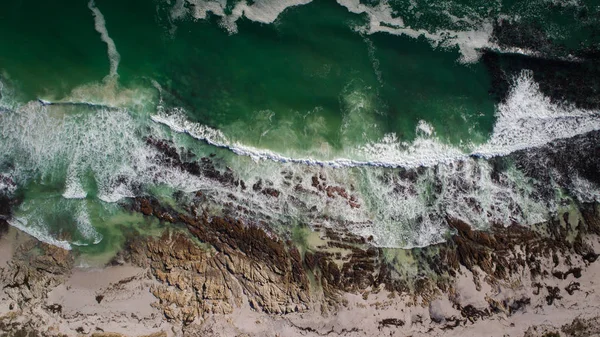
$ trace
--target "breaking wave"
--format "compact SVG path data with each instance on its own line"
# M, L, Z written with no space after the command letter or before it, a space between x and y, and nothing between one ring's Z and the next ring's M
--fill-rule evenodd
M539 56L541 51L520 46L508 46L498 42L494 34L495 25L500 25L504 22L523 22L540 18L540 8L545 8L543 3L532 1L530 5L519 5L509 6L499 2L492 2L475 6L461 6L449 1L441 1L434 4L430 2L385 0L363 2L359 0L336 0L339 5L352 13L366 17L365 24L355 26L354 29L363 34L385 33L413 38L425 38L433 48L458 49L461 63L472 63L478 61L483 50L493 50L497 52ZM170 19L174 21L181 20L191 16L194 20L205 20L210 13L221 18L220 23L230 34L238 33L237 21L243 18L260 23L273 24L286 9L311 3L313 0L260 0L249 3L244 1L210 0L177 0L170 9ZM438 25L433 26L424 19L420 20L421 16L426 17L433 16ZM570 3L561 3L560 6L582 7L580 3L574 1ZM546 31L550 35L561 35L560 31L555 28Z
M537 148L557 140L576 136L600 129L600 115L595 111L579 109L569 104L556 104L541 93L530 72L524 71L516 78L507 99L496 107L496 123L488 141L465 150L442 142L437 138L433 127L424 120L417 124L417 138L412 142L402 142L393 134L386 135L381 141L357 147L347 152L366 160L348 159L324 160L290 157L265 149L257 149L232 141L219 130L187 120L183 111L178 109L169 113L161 110L150 118L155 122L166 125L171 131L188 134L213 146L227 149L239 156L252 158L258 167L251 168L253 173L245 176L254 178L261 190L262 177L267 177L268 186L279 191L282 195L277 199L236 190L234 199L220 196L229 203L254 210L256 219L263 213L265 219L290 217L338 230L346 230L364 237L372 237L374 244L383 247L420 247L444 241L448 229L446 217L460 218L479 228L485 228L491 223L532 225L547 220L560 204L552 197L544 196L531 179L513 166L499 173L490 161L495 157L509 156L517 151ZM575 197L587 200L598 196L597 187L580 177L573 188ZM246 171L248 163L233 170ZM320 184L320 176L327 182L327 186ZM328 214L325 220L314 214ZM337 198L348 193L348 198Z
M113 39L109 35L103 15L92 0L87 4L94 17L94 27L107 47L110 69L104 82L80 86L62 100L42 99L21 105L14 101L0 82L0 190L9 193L32 182L59 186L57 194L67 211L65 216L77 237L64 239L51 228L45 216L54 211L54 205L28 204L9 221L12 225L45 242L67 249L75 245L98 244L104 237L97 231L86 202L113 203L123 199L149 194L156 186L187 192L202 191L208 206L249 221L282 224L301 222L370 237L376 246L409 248L425 246L444 241L448 230L446 217L460 218L480 229L492 224L534 224L546 220L559 206L554 197L543 195L531 180L511 164L499 172L491 160L522 150L540 147L558 139L568 138L600 129L600 112L553 102L541 93L530 72L523 72L515 80L505 101L496 106L496 119L491 136L484 144L449 145L437 137L435 128L426 120L419 120L413 141L403 141L395 133L379 134L378 141L349 145L325 158L284 153L243 144L218 129L188 120L186 112L179 108L167 109L157 104L155 94L143 89L120 88L117 81L120 57ZM365 35L381 32L426 39L435 47L459 49L462 62L476 62L482 49L501 49L492 38L494 23L475 14L460 16L446 13L453 25L443 28L419 27L399 15L387 0L373 5L354 0L337 0L338 5L367 18L366 23L353 28ZM196 19L205 19L209 12L221 17L221 25L231 33L237 32L237 21L242 18L261 23L274 23L287 8L307 4L312 0L301 0L238 2L232 7L225 1L199 0L177 0L171 10L171 19L178 20L190 15ZM207 143L211 153L216 146L235 156L226 157L216 171L224 171L234 177L228 181L215 180L215 171L209 175L193 174L171 163L164 152L148 143L148 138L167 139L177 154L186 153L186 135ZM600 199L597 187L576 175L572 188L578 198L587 201ZM344 117L345 126L364 121L348 112ZM382 82L377 60L370 54L378 81ZM506 51L531 54L536 51L512 48Z
M600 129L600 112L580 109L570 104L556 104L542 94L530 71L524 71L516 78L506 101L498 105L496 111L496 120L491 137L486 143L479 145L467 145L472 151L465 151L457 147L444 143L435 137L435 129L425 121L420 121L416 130L417 138L412 142L401 142L395 134L388 134L378 142L372 142L347 151L353 158L342 158L330 160L322 160L311 158L297 158L288 156L266 149L259 149L233 141L220 131L205 125L187 120L184 110L175 109L169 113L161 110L150 118L155 122L166 125L175 132L186 133L197 139L205 141L211 145L228 149L238 155L248 156L255 160L270 160L285 163L293 163L336 168L349 167L402 167L407 168L423 166L432 166L442 163L447 163L472 157L490 158L509 154L515 151L541 146L557 139L568 138L581 134Z
M25 219L14 218L7 221L12 226L22 231L43 242L62 248L66 250L71 250L72 248L71 244L66 240L60 240L56 239L48 232L44 226L30 226Z
M239 218L257 222L261 220L283 224L298 221L370 237L376 246L411 248L444 241L447 231L446 216L458 217L482 229L491 223L534 224L545 220L558 206L553 199L544 198L520 171L513 168L497 174L488 159L600 129L600 118L596 112L578 109L568 104L555 104L541 94L530 73L524 72L516 80L507 101L497 106L497 121L489 141L467 152L436 139L435 129L425 121L418 122L416 139L411 143L402 142L392 133L379 142L358 147L349 152L368 160L343 159L325 160L295 158L238 144L216 129L188 121L180 108L168 113L159 107L154 115L138 106L121 107L116 103L125 100L109 94L116 100L89 99L97 104L79 105L32 102L0 115L0 143L4 150L0 161L13 163L9 176L21 186L33 179L49 179L63 184L62 198L77 203L98 199L109 203L146 193L146 187L164 185L187 192L202 190L211 205ZM144 137L171 138L181 145L184 132L213 146L225 148L241 160L228 160L236 179L245 180L251 188L216 181L207 176L191 174L164 162L164 154L146 142ZM44 221L17 215L10 223L44 241L65 248L75 245L95 244L101 240L84 206L79 205L69 217L83 240L60 241L43 226ZM574 188L582 198L596 198L599 193L582 178L577 178ZM278 197L267 195L265 188L276 190ZM139 103L143 98L131 98Z

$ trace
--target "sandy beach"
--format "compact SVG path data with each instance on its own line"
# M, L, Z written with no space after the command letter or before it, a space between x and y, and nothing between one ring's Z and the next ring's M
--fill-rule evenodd
M9 331L32 329L49 336L196 336L459 336L554 336L547 333L558 333L562 336L592 336L600 334L600 326L597 321L600 314L600 264L587 262L572 256L571 265L581 266L581 270L562 277L548 277L541 283L533 283L526 269L511 283L492 281L488 277L478 281L473 272L462 265L448 292L436 292L426 299L413 293L395 294L381 288L370 288L354 293L339 293L337 306L331 307L315 296L307 311L273 315L257 309L247 295L242 295L243 299L231 312L207 314L185 324L169 318L158 303L166 299L154 297L153 291L162 285L151 269L128 264L95 268L84 268L73 266L61 272L47 273L31 273L22 286L16 285L17 275L25 257L33 258L21 249L40 245L36 240L12 228L0 241L0 254L2 282L0 313L0 327ZM56 249L43 245L41 249L54 255L55 262L59 267L65 264L57 259ZM588 241L596 249L600 247L597 236L589 236ZM561 262L555 266L548 260L549 268L556 270L567 268ZM45 260L44 254L29 262L34 266ZM559 294L550 299L551 289L559 289ZM568 333L570 326L578 327L577 333ZM478 275L486 275L482 270L474 269ZM68 260L70 253L65 251L63 257ZM497 310L491 310L493 304L498 304ZM178 296L175 291L168 296Z

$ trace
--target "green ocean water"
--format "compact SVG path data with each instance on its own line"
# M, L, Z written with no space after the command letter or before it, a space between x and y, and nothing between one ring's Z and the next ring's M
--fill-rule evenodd
M231 167L243 179L279 175L282 170L305 172L308 178L317 168L255 158L266 157L335 162L361 161L367 168L332 169L326 172L340 184L356 185L366 208L349 213L334 206L323 211L345 221L367 222L382 236L398 234L388 245L405 246L432 243L444 236L439 226L423 228L420 211L411 212L410 207L446 212L448 195L436 195L432 203L428 187L439 171L417 183L420 192L400 205L381 196L381 170L368 168L370 161L395 167L405 162L446 162L481 148L512 150L513 141L495 133L502 105L492 93L493 80L486 64L476 59L465 62L466 54L475 53L483 35L489 48L505 48L490 36L492 26L507 16L525 22L523 36L533 29L544 32L550 41L552 57L567 57L561 54L594 44L592 28L598 14L598 5L588 1L565 3L507 1L486 5L468 0L439 2L370 1L360 4L371 10L359 12L343 2L321 0L285 9L273 23L265 22L277 2L259 1L246 3L246 15L229 22L240 2L211 1L99 0L93 2L66 0L50 2L17 0L0 3L0 79L2 89L0 173L11 177L24 201L14 213L24 228L35 229L38 236L81 245L95 255L119 246L121 230L145 221L125 214L117 203L135 195L152 194L170 202L174 191L212 190L217 201L228 192L170 169L162 173L143 143L146 136L168 139L201 157L215 152L217 168ZM152 115L176 113L189 124L209 130L193 138L151 120ZM291 213L294 221L309 221L283 204L271 205L258 198L261 212ZM42 106L38 101L94 103L98 105ZM522 85L533 92L517 99L544 101L534 87ZM430 231L432 239L412 240L411 231ZM509 116L523 103L504 108ZM376 26L368 25L383 14L388 13ZM354 231L366 235L372 229L360 227ZM94 15L94 8L102 14L101 25ZM219 144L218 149L202 141L207 139ZM113 41L118 58L110 50ZM239 154L252 152L251 158Z
M191 120L220 129L227 135L245 144L286 152L311 153L317 141L326 144L334 151L356 144L377 140L387 133L394 132L407 141L415 137L415 128L419 120L426 120L435 127L439 137L453 143L472 138L481 141L492 131L494 102L489 97L490 80L481 64L465 66L457 64L458 53L454 50L434 51L426 41L383 35L367 37L353 31L352 26L363 22L365 18L351 13L333 2L319 1L285 12L276 26L241 21L238 34L231 35L212 19L203 22L183 21L172 34L157 17L157 2L135 1L128 2L104 1L99 4L121 57L119 72L121 86L135 86L145 78L152 78L162 85L169 105L185 107ZM86 3L70 6L55 4L25 9L18 2L9 4L1 28L4 32L25 26L6 43L0 60L21 85L28 100L46 96L61 97L77 86L102 79L108 68L104 44L98 38ZM64 20L55 25L58 17L78 18L78 20ZM474 124L477 129L474 135L468 131ZM135 12L135 24L131 23Z

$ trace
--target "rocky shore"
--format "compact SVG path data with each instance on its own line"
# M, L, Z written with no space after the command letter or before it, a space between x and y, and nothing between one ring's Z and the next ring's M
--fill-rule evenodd
M444 219L452 231L445 243L407 250L376 247L370 237L361 237L344 230L319 225L297 228L297 236L278 232L266 225L267 217L257 217L259 221L247 221L259 214L236 206L235 217L213 213L202 207L207 197L198 192L179 200L177 207L151 197L138 197L121 204L127 211L160 222L163 234L155 236L130 231L122 250L103 268L88 268L77 264L78 254L43 243L7 225L17 198L0 199L0 336L378 336L591 336L600 334L600 293L598 289L600 241L600 205L592 202L567 203L551 220L527 227L514 223L492 223L488 230L477 230L464 220L449 216ZM597 184L598 162L581 151L596 152L598 133L592 133L530 152L524 150L513 155L523 170L542 184L556 183L566 190L576 187L572 177L577 174ZM164 153L164 163L225 185L233 185L272 198L279 198L281 193L261 180L251 184L236 178L232 172L218 170L209 158L185 159L167 142L148 138L148 143ZM311 181L313 190L303 192L320 193L329 198L339 198L351 208L360 207L360 201L353 196L351 189L329 184L326 178L317 175ZM544 176L538 165L553 169L553 176ZM417 173L408 171L399 173L406 179ZM502 171L498 168L496 180L502 181ZM469 206L478 209L476 200ZM545 194L557 193L548 188ZM494 165L502 166L500 158Z
M398 252L391 258L383 249L371 247L367 241L353 236L341 236L325 229L315 233L308 246L300 249L292 242L281 240L256 227L247 226L233 219L179 213L152 200L140 198L135 200L131 209L173 224L159 237L131 236L124 250L103 270L87 270L75 266L73 253L40 242L11 228L2 238L1 299L0 335L43 336L83 335L100 336L237 336L308 336L331 335L350 336L403 335L422 336L484 335L495 336L589 336L600 333L597 282L600 271L596 263L600 246L600 208L596 205L584 205L575 213L564 213L556 221L533 228L496 226L486 232L472 230L467 223L454 219L447 219L457 231L446 244Z

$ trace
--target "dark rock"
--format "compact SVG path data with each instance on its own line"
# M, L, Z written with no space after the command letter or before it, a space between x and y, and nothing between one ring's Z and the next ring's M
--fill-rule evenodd
M5 220L0 218L0 238L8 232L9 228L10 227L8 222Z
M276 198L279 197L280 193L279 191L273 188L266 188L262 190L262 193L266 195L271 196Z
M521 310L526 307L526 306L531 304L531 299L527 297L522 298L514 301L510 304L509 309L509 313L512 314Z
M578 267L574 268L572 268L568 270L568 271L564 273L563 279L565 279L570 275L572 274L575 278L580 278L581 276L582 269Z
M491 314L487 308L483 310L477 308L472 305L468 305L460 309L461 313L461 315L471 322L472 323L478 320L479 319L483 319L490 316Z
M46 309L51 312L54 313L62 313L62 305L58 304L53 304L46 306Z
M600 186L600 175L596 174L600 171L600 131L594 131L567 139L556 140L541 148L514 152L511 156L515 161L516 167L529 176L541 182L536 187L547 197L553 197L555 192L550 181L554 181L567 190L574 188L572 179L577 176L587 180L596 186ZM587 205L584 209L584 218L586 217L585 213L592 214L596 211ZM595 228L599 219L591 221L586 220L586 224ZM550 172L554 173L550 177Z
M546 297L546 300L548 305L552 305L556 299L557 300L563 299L562 298L562 296L560 296L560 289L557 287L546 286L548 294Z
M448 323L442 327L441 328L442 331L449 330L451 330L459 326L463 321L455 317L452 317L446 320Z
M581 337L596 336L600 335L600 317L587 318L589 319L578 318L574 319L570 324L566 324L561 327L561 331L567 336L574 337Z
M591 263L595 262L600 255L600 254L596 254L595 252L589 252L582 256L583 259L589 263Z
M402 320L395 318L389 318L379 321L379 327L380 331L382 327L392 326L401 327L405 325L405 322Z
M150 137L146 137L145 140L148 145L152 146L162 154L162 158L159 158L162 164L167 166L176 167L195 176L203 176L219 182L224 185L231 186L236 185L236 181L232 173L228 171L223 173L216 168L212 160L208 158L202 158L198 161L193 160L195 156L190 152L183 152L183 155L175 148L171 142Z
M578 282L571 282L565 289L569 295L573 295L573 294L575 291L580 289L580 283Z

